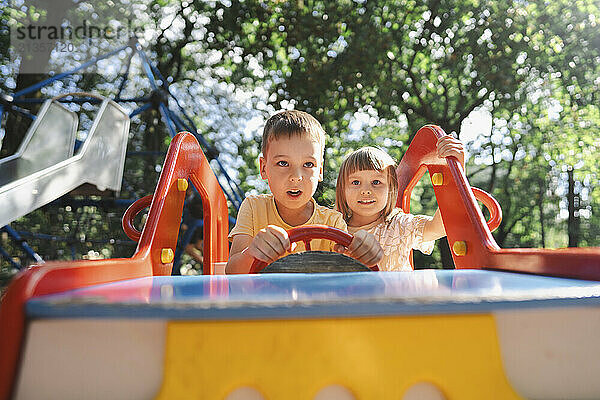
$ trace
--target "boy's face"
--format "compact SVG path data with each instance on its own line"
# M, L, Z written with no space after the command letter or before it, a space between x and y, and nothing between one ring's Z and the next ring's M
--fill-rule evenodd
M267 179L270 188L278 207L283 207L293 211L305 207L315 192L319 181L323 179L323 168L321 147L319 143L307 137L295 137L274 139L268 143L266 157L260 157L260 174L263 179Z

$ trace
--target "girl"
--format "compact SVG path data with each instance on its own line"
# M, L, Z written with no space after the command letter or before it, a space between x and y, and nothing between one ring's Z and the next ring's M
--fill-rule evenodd
M398 185L396 177L396 165L393 159L381 149L370 147L363 147L349 154L344 160L340 169L336 189L336 209L341 212L348 226L349 234L361 230L366 230L375 236L383 249L384 255L378 266L381 271L408 271L412 270L409 258L411 249L417 249L426 254L431 254L435 240L446 235L439 208L432 217L421 215L406 214L399 208L395 208L398 191ZM464 149L461 142L447 135L440 138L437 143L437 153L439 157L455 156L464 167Z

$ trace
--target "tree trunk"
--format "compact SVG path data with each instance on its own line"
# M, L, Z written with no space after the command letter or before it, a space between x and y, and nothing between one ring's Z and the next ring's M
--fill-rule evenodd
M541 243L541 247L545 249L545 226L543 208L543 201L544 187L540 185L540 192L539 190L538 200L537 204L540 217L540 221Z
M21 63L19 67L19 73L16 78L16 84L15 93L27 88L32 85L41 82L49 77L47 68L56 39L51 40L51 44L47 43L43 46L39 43L35 43L35 39L31 39L32 43L38 45L37 50L21 54ZM32 122L29 118L19 114L9 113L6 122L6 134L2 142L0 157L4 157L14 153L18 148ZM29 4L35 7L46 11L46 18L36 22L26 21L25 23L35 26L50 27L60 27L63 20L69 8L73 6L72 0L39 0ZM29 98L39 98L41 94L39 90L25 96ZM37 113L38 107L30 109L33 114Z
M569 165L567 170L568 174L568 192L567 196L568 204L568 247L578 247L579 239L579 227L580 223L579 216L579 196L575 192L575 184L573 174L573 167Z
M445 237L438 240L437 244L439 251L440 249L442 265L443 269L454 269L455 267L449 246L448 242L447 237Z

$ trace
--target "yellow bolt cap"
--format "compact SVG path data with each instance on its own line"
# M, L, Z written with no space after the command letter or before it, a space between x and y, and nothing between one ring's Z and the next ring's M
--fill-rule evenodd
M187 190L188 186L188 181L185 179L178 179L177 182L177 187L179 191L184 192Z
M452 246L453 253L457 256L462 256L466 255L467 251L467 245L465 241L455 241Z
M432 184L435 186L441 186L443 183L443 174L438 172L436 173L435 173L431 176Z
M174 253L172 249L170 248L163 248L161 251L161 262L164 264L172 263L174 259Z

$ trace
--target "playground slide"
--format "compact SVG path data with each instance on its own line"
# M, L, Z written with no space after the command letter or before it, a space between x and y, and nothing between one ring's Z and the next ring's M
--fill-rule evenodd
M17 153L0 161L0 227L5 225L58 198L85 183L93 184L100 190L120 190L129 130L129 118L126 112L115 102L105 99L101 105L86 140L77 154L73 154L74 145L78 122L77 115L66 109L56 101L48 100L43 106L38 116L31 127Z
M73 156L78 123L77 115L63 107L60 103L48 100L43 105L38 115L32 124L16 153L0 160L0 188L33 173L56 164Z

